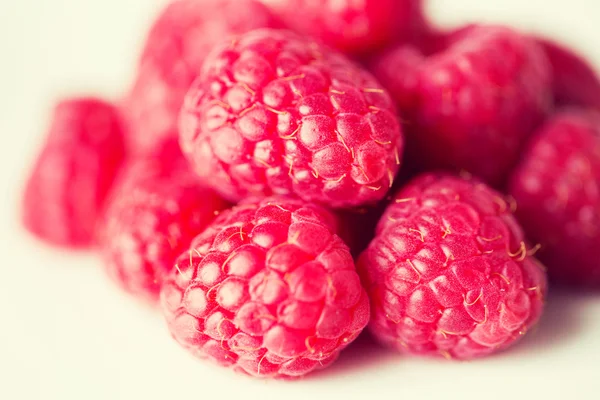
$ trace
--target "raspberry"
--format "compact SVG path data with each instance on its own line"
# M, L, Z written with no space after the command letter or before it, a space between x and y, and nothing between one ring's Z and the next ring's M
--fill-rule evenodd
M143 153L150 150L166 138L177 137L177 118L186 92L195 78L205 57L215 43L232 34L242 33L256 28L277 26L277 23L264 6L253 0L178 0L169 4L154 23L147 38L139 64L138 76L125 103L132 129L128 138L133 151Z
M179 257L174 271L161 292L163 309L172 335L181 345L200 358L207 358L242 373L258 377L289 378L301 376L326 366L335 360L339 352L357 337L369 320L369 302L361 284L348 248L336 234L334 217L320 207L297 200L273 197L240 205L222 213L210 227L193 241L190 250Z
M351 207L375 202L385 196L397 171L403 144L400 127L390 98L373 77L338 53L288 31L258 30L222 43L207 58L201 74L188 93L181 112L180 139L184 152L195 165L198 173L227 199L238 200L253 195L280 195L295 194L307 201L324 203L333 207Z
M537 41L544 49L552 67L553 73L553 85L555 100L558 105L568 106L594 107L600 111L600 78L592 66L580 55L558 43L542 38Z
M556 283L563 284L600 287L600 114L580 109L560 111L539 130L523 156L522 162L515 170L511 178L509 191L519 204L517 214L529 237L541 244L540 258L547 264L549 275Z
M225 206L224 202L212 191L201 186L180 152L177 142L165 144L154 156L132 161L125 169L109 201L99 241L108 274L124 289L135 296L156 304L163 279L173 267L176 258L187 249L193 238L203 230Z
M426 56L416 48L402 46L391 49L374 62L372 70L385 87L389 88L399 107L402 117L408 121L407 130L410 160L424 168L447 168L468 171L495 185L501 185L516 162L523 142L542 120L551 102L551 85L550 66L541 47L531 39L509 28L494 26L468 26L452 34L445 40L448 45L445 50Z
M535 324L541 314L546 290L546 277L542 268L525 245L522 231L511 213L511 206L496 192L484 184L447 175L425 174L412 181L397 194L378 224L376 236L359 260L359 268L371 300L372 314L370 330L378 340L402 352L460 359L468 359L487 355L509 346Z
M382 47L394 40L405 40L410 39L424 26L424 20L421 0L325 0L321 1L307 0L261 0L268 6L290 27L298 32L318 38L326 44L345 52L360 53Z
M70 247L88 247L93 239L94 230L107 194L120 167L124 157L123 132L122 124L116 108L104 101L92 98L74 98L61 101L55 107L49 131L31 174L27 182L22 200L22 219L25 226L30 232L52 244Z

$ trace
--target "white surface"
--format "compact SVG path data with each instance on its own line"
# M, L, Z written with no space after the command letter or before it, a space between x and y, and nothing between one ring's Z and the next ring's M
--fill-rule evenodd
M541 326L513 350L482 361L463 363L416 359L386 354L381 348L364 345L348 350L332 369L302 381L291 383L254 381L190 358L170 340L160 318L116 290L107 280L93 255L67 254L36 243L20 229L15 213L24 175L33 157L53 99L62 94L91 92L114 96L124 89L131 75L139 41L161 0L0 0L0 184L0 252L2 264L0 282L0 399L265 399L361 399L375 395L393 399L597 399L597 381L600 376L600 295L553 294ZM468 0L430 0L430 9L438 21L453 23L476 20L505 22L558 37L579 48L600 66L600 35L597 27L600 4L597 0L508 0L498 1Z

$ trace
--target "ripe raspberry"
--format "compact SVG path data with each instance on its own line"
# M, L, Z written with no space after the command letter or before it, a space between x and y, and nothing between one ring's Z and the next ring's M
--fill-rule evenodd
M556 283L600 287L600 113L573 109L559 112L542 127L531 142L523 157L521 164L513 172L509 191L519 204L517 214L529 237L542 245L540 257L548 266L549 275Z
M178 0L170 3L154 23L147 38L139 64L138 76L125 103L132 129L129 138L131 150L138 152L147 152L167 137L177 137L177 119L185 94L199 71L205 57L215 43L232 34L237 34L261 27L273 27L279 25L265 7L254 0Z
M109 200L104 222L100 235L100 247L108 273L120 286L130 293L153 303L157 301L162 281L171 270L177 257L188 248L193 238L201 232L226 205L214 192L199 185L197 178L191 171L179 150L177 142L165 144L154 156L133 161L125 169Z
M47 137L26 185L22 202L22 219L25 226L30 232L52 244L71 247L85 247L91 244L96 223L106 196L120 167L124 157L123 132L121 121L116 108L104 101L91 98L75 98L61 101L56 105Z
M452 34L445 40L448 45L446 49L428 56L420 53L419 49L403 46L389 50L374 62L372 70L385 87L389 89L399 106L402 117L408 121L409 153L413 161L423 168L447 168L468 171L495 185L502 184L517 159L523 142L542 120L551 103L551 87L550 66L541 47L531 39L508 28L493 26L468 26Z
M424 20L421 0L325 0L321 1L307 0L261 0L268 6L291 28L303 34L318 38L326 44L345 52L360 53L382 47L394 41L411 39L425 24Z
M552 67L553 75L553 85L555 100L558 105L594 107L600 111L600 78L592 66L580 55L558 43L542 38L537 41L544 49Z
M371 332L382 342L403 352L427 355L442 355L447 358L468 359L487 355L509 346L535 324L541 314L546 290L546 278L541 266L525 247L522 231L511 213L511 206L496 192L483 184L446 175L425 174L415 179L397 194L378 225L376 237L361 256L359 267L371 300L372 309Z
M238 200L250 195L295 194L307 201L324 203L333 207L349 207L372 203L384 197L397 171L403 146L403 139L391 100L372 76L336 52L287 31L257 30L220 44L206 60L201 75L189 91L182 110L180 129L180 139L184 152L196 166L196 171L219 192L229 199Z
M335 233L333 216L319 207L296 200L281 198L268 198L258 202L247 202L221 214L213 224L193 241L191 249L179 258L171 278L163 287L161 295L163 310L173 337L182 345L198 357L207 358L246 374L259 377L289 378L301 376L326 366L335 360L339 352L357 337L369 320L369 304L347 247Z

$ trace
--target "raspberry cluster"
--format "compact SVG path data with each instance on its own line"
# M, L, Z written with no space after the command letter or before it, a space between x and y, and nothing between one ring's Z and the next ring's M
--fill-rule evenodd
M24 191L22 217L25 228L48 243L64 247L91 247L101 254L106 272L123 291L161 310L173 339L193 355L257 378L293 379L328 366L368 327L377 341L398 352L454 359L474 359L507 349L537 324L547 298L547 275L553 284L600 289L600 77L584 58L553 39L533 36L510 27L479 24L443 30L429 23L421 0L175 0L158 15L145 41L134 83L118 105L91 97L65 99L57 105L48 134Z

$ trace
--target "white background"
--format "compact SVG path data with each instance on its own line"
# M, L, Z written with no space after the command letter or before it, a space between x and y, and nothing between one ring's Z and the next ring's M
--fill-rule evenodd
M553 294L541 326L511 351L481 361L460 363L395 356L366 342L347 351L331 369L301 381L290 383L251 380L191 359L170 340L159 315L132 301L109 284L94 255L68 253L46 247L27 236L18 225L18 201L25 176L46 123L51 104L58 96L89 92L114 97L122 92L131 78L139 46L150 17L155 14L162 0L0 0L0 287L0 399L261 399L361 399L371 395L397 399L568 399L597 399L600 374L600 294ZM503 22L557 37L576 47L600 67L600 3L596 0L430 0L429 7L435 19L448 25L477 20Z

